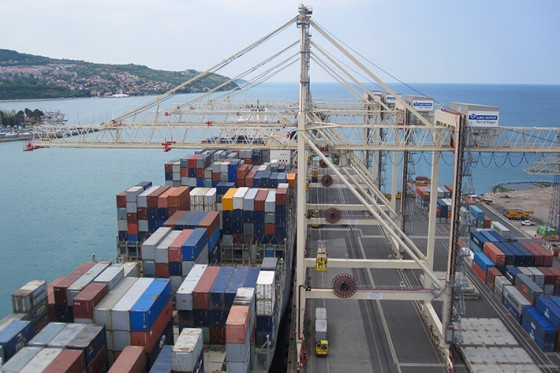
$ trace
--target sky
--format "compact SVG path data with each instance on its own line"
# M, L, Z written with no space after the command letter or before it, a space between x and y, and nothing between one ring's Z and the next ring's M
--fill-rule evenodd
M560 35L560 0L522 1L518 0L309 0L305 4L313 8L312 19L370 62L382 68L401 81L413 83L553 84L560 84L560 51L557 40ZM219 62L295 17L301 0L5 0L0 0L0 48L55 58L73 59L99 63L140 64L156 69L177 71L191 69L203 71ZM275 75L274 81L293 82L300 80L295 67ZM298 30L294 24L281 34L279 45L298 40ZM333 81L333 77L319 67L311 64L312 81ZM387 82L394 82L395 78L385 75L369 63L368 68ZM312 30L312 39L322 47L329 43ZM257 62L256 58L239 63L247 68ZM224 70L225 75L235 72Z

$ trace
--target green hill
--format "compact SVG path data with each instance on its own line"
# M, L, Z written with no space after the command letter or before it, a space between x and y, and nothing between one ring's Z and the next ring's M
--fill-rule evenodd
M62 98L108 96L120 93L131 95L138 95L161 94L199 74L194 70L189 70L177 72L151 69L145 66L131 64L125 65L99 64L75 60L63 60L21 53L12 50L0 49L0 100L21 99ZM204 92L225 82L229 79L216 73L210 75L184 88L180 93ZM231 89L237 86L232 82L224 89Z

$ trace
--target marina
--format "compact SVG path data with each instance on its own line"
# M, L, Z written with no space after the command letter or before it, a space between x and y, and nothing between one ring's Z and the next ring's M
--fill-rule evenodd
M477 199L472 188L471 155L529 153L546 156L552 166L559 152L557 127L507 127L497 107L456 103L437 108L433 99L425 96L401 96L370 72L311 18L312 10L301 5L297 16L266 37L296 25L301 39L291 46L297 52L279 65L299 61L301 70L298 101L282 105L264 98L235 100L233 92L196 95L183 104L159 108L174 91L98 125L50 127L35 137L30 150L49 152L41 148L111 148L123 155L136 149L158 149L160 158L154 161L164 183L153 182L138 173L110 196L113 222L117 246L115 263L95 260L71 266L61 277L35 287L42 312L31 312L37 304L13 310L0 327L19 327L27 340L37 338L49 341L12 346L13 337L0 341L8 368L18 371L47 369L58 361L72 360L92 371L106 371L129 356L148 371L334 371L478 371L482 369L558 372L558 326L550 325L539 304L560 296L557 253L542 238L552 239L554 218L539 241L520 230L491 206ZM350 81L344 86L354 99L331 102L312 95L309 73L311 60L323 67L329 61L332 75L341 77L348 73L326 55L312 55L311 27L365 72L378 89L367 89ZM430 154L429 176L418 176L414 168L415 153ZM440 165L444 153L453 156L452 180L440 181ZM142 354L127 349L131 345L144 347ZM553 199L550 217L560 213ZM236 54L222 62L226 65L240 57ZM502 293L494 291L499 282Z

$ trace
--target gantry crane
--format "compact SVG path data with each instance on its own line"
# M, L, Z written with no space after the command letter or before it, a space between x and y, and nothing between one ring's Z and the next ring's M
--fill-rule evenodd
M426 318L439 338L438 346L451 367L449 345L454 342L447 332L458 318L452 300L457 289L455 277L460 249L458 241L459 219L458 207L461 196L461 179L466 152L523 152L558 155L560 151L559 128L512 127L498 126L487 127L482 130L468 124L465 114L447 110L435 110L433 118L427 118L382 81L330 34L311 18L311 8L301 5L297 16L264 37L178 87L127 113L98 125L45 127L28 148L53 147L96 147L186 149L224 148L228 147L297 152L297 249L294 294L297 311L295 330L298 355L303 362L305 300L321 298L371 299L421 301ZM394 248L394 258L366 259L328 258L328 268L415 269L424 271L423 288L382 289L363 289L349 275L338 278L331 289L319 289L306 285L306 277L317 265L317 257L305 256L308 221L306 188L309 155L317 156L337 181L345 185L349 192L359 201L359 205L339 205L338 209L365 211L370 217L367 222L380 225ZM380 169L374 175L369 167L374 152L430 152L433 157L427 248L423 251L405 234L399 224L396 206L397 172L393 172L390 200L380 191ZM435 220L440 157L441 153L453 153L456 161L447 278L443 286L433 272L435 238ZM211 73L218 72L293 25L299 29L299 39L280 48L274 53L220 86L182 103L173 102L177 90ZM299 62L299 99L295 102L267 101L243 96L249 89ZM314 100L311 93L310 67L312 62L325 71L348 92L352 99L333 101ZM358 70L361 75L380 88L382 95L375 95L346 68L347 64L353 64L352 72ZM311 39L310 28L349 63L343 64L324 46ZM438 298L443 300L443 319L439 319L431 303ZM227 84L241 79L248 82L231 91L219 91ZM398 125L404 114L415 120L407 126ZM390 97L394 104L390 104L382 97ZM260 105L264 110L254 110L254 105ZM335 156L339 161L337 166L332 160Z

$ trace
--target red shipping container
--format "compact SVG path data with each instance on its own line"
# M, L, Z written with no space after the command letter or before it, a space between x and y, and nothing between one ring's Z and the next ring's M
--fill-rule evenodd
M138 208L137 211L137 219L140 220L148 220L147 209L148 208Z
M137 213L127 213L127 223L130 224L137 224L138 220L138 216Z
M275 204L278 205L286 205L287 203L287 201L288 189L284 188L278 188L276 191L276 197Z
M54 287L58 286L64 278L65 277L61 276L53 280L47 287L47 297L48 307L49 317L49 321L56 321L57 317L56 316L56 309L54 293Z
M85 358L84 351L80 350L65 349L60 352L52 362L41 372L46 373L83 373L86 369L86 362Z
M164 223L163 226L165 227L174 228L178 221L185 215L186 211L177 211L171 215Z
M183 177L188 177L188 168L184 167L181 167L180 170L180 176Z
M505 255L494 243L490 242L485 242L483 247L483 251L488 257L492 262L498 266L505 266L506 257Z
M262 211L264 212L265 205L265 201L268 194L268 190L262 189L257 192L257 193L254 200L254 211Z
M73 312L74 318L89 319L93 319L93 315L94 307L107 295L109 291L107 283L91 283L83 289L73 300Z
M163 278L169 278L169 270L168 263L156 263L155 266L155 273L156 277Z
M144 347L144 351L147 352L151 351L159 341L162 334L166 327L172 319L173 313L172 305L172 301L170 299L169 301L160 314L157 318L152 327L149 331L145 332L131 332L131 344L135 346L139 346Z
M555 273L552 271L551 271L549 267L537 267L537 269L541 271L545 277L544 278L544 284L547 285L554 285L555 283Z
M486 277L487 275L486 283L489 287L491 289L495 288L494 287L495 278L503 275L497 268L493 267L487 270L487 272Z
M169 208L173 207L179 210L187 210L190 206L190 188L187 186L181 186L183 187L171 188L173 189L168 195L168 206Z
M190 156L187 161L188 163L188 168L192 169L196 169L196 160L201 157L201 154L197 154Z
M198 283L193 292L193 301L195 309L209 309L210 290L214 282L214 281L220 270L220 266L208 266L201 277Z
M543 263L544 263L544 259L540 252L531 245L528 243L523 243L522 245L530 252L534 255L534 265L537 266L544 266Z
M169 188L158 196L157 201L157 208L167 208L169 207L168 202L168 198L171 193L176 189L172 187L171 187Z
M173 262L182 262L182 247L185 242L190 236L194 230L190 229L186 229L181 232L177 237L170 245L168 249L168 261Z
M529 245L534 248L534 250L540 254L543 258L543 265L544 267L548 267L552 266L553 262L553 254L549 252L539 244L535 242L529 242Z
M172 173L173 171L173 166L174 162L166 162L164 165L164 171L167 173Z
M265 234L270 235L274 235L275 233L275 226L274 224L266 223L264 224L265 230Z
M554 284L556 285L560 285L560 269L555 267L549 267L549 268L551 272L554 276Z
M126 190L122 192L121 192L116 195L116 204L118 208L126 208Z
M231 343L244 344L248 333L249 324L250 316L249 306L232 305L228 317L226 321L226 343Z
M213 172L212 175L212 181L219 182L220 182L220 173L218 172Z
M87 366L87 373L93 373L106 372L108 367L108 354L106 346L103 346L103 347L96 357L92 360L89 366Z
M196 168L195 171L195 176L198 178L204 178L204 169L200 168Z
M167 186L160 186L152 192L147 196L147 207L150 208L157 208L158 206L158 197L170 188Z
M245 179L243 178L237 178L236 181L236 187L243 187L247 186L245 184Z
M67 288L71 285L91 268L96 264L93 262L85 262L79 266L71 273L60 280L54 288L54 298L56 304L65 305L67 304L67 299L66 292Z
M483 223L483 228L488 229L492 228L491 227L491 221L492 223L491 219L487 218L484 218Z
M211 211L206 213L205 217L199 222L198 227L206 228L208 231L208 236L211 237L214 232L219 228L220 223L220 219L219 212L213 211Z
M225 327L219 327L213 326L215 327L209 327L209 330L210 344L219 345L225 345Z
M485 273L476 262L473 261L472 264L472 268L476 275L485 283L486 283L486 275Z
M118 356L111 367L108 373L144 373L146 370L146 356L144 352L144 348L140 346L126 346L123 350Z
M128 224L127 227L127 233L130 234L138 234L138 224Z
M256 176L256 171L249 171L246 176L245 179L245 186L248 187L253 187L253 181L255 174Z

